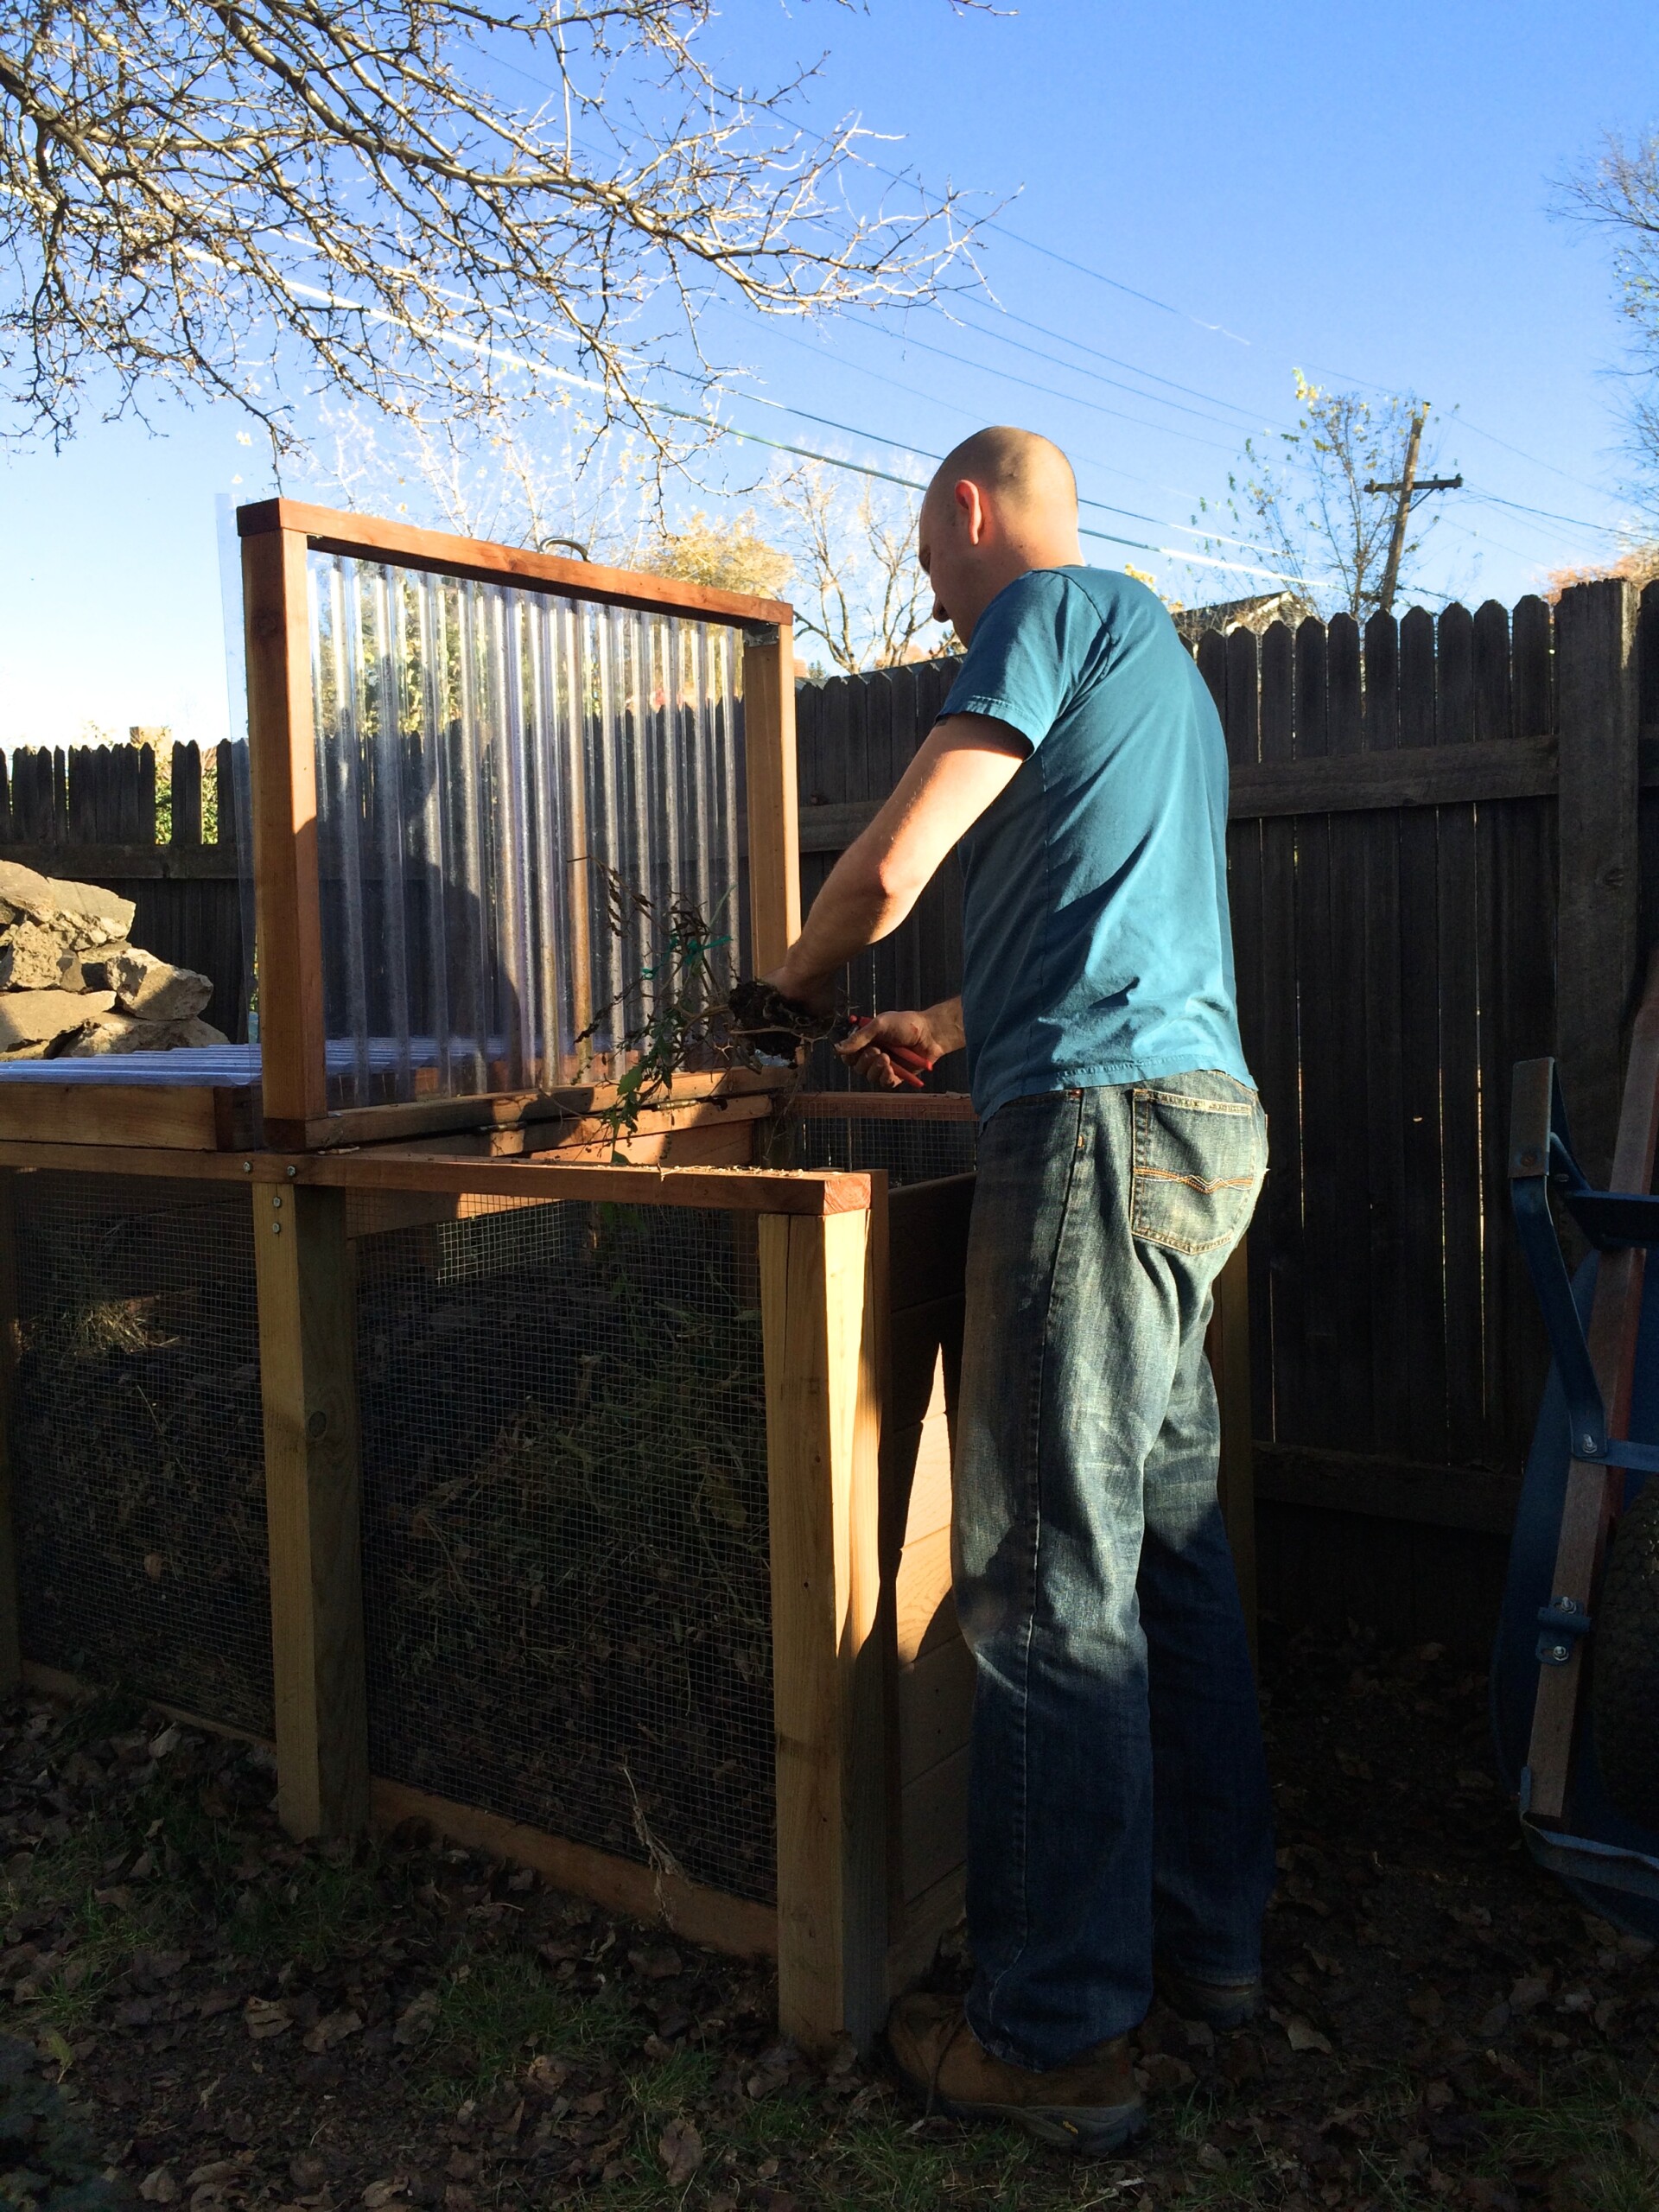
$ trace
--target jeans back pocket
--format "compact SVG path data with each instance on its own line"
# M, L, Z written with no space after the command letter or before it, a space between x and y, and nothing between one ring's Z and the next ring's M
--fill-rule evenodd
M1143 1240L1192 1255L1210 1251L1235 1241L1248 1224L1266 1168L1266 1119L1259 1103L1243 1086L1217 1075L1177 1077L1171 1085L1138 1084L1133 1091L1132 1232ZM1228 1096L1205 1095L1224 1088Z

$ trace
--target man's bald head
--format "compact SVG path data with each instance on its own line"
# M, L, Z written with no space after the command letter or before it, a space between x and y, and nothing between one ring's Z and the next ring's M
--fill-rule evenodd
M1001 424L982 429L959 443L941 462L929 486L929 498L965 479L976 484L1000 505L1026 512L1035 509L1068 512L1074 522L1078 504L1075 475L1065 455L1054 442L1035 432Z
M938 466L924 499L919 522L919 556L934 589L936 620L950 620L965 645L982 611L1009 582L1034 569L1082 565L1076 481L1070 463L1058 446L1039 434L1007 426L992 426L962 442Z

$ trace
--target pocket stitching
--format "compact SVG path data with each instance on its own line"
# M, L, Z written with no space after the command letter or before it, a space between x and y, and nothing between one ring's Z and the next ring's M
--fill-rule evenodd
M1152 1086L1137 1086L1133 1095L1137 1104L1156 1102L1191 1110L1211 1113L1238 1118L1249 1118L1257 1110L1255 1103L1243 1100L1236 1102L1209 1099L1171 1092Z
M1265 1163L1258 1164L1248 1176L1224 1179L1211 1185L1199 1179L1153 1167L1146 1156L1151 1146L1153 1102L1239 1118L1254 1118L1260 1111L1259 1099L1250 1103L1198 1099L1145 1086L1136 1086L1133 1095L1130 1235L1147 1243L1192 1255L1215 1249L1234 1239L1237 1230L1230 1228L1217 1237L1205 1239L1186 1238L1141 1226L1141 1192L1143 1182L1154 1179L1180 1182L1207 1195L1223 1188L1248 1188L1261 1182Z
M1159 1179L1181 1183L1205 1196L1224 1188L1248 1187L1255 1179L1255 1170L1247 1175L1207 1180L1200 1177L1142 1166L1135 1171L1144 1179Z

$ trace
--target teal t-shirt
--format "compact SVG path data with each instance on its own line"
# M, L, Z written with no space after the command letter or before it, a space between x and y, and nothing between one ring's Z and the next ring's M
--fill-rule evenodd
M985 609L940 716L974 712L1009 723L1033 748L1008 785L963 838L963 1015L972 1095L982 1120L1019 1096L1077 1087L1124 1084L1203 1067L1250 1083L1238 1032L1226 880L1227 761L1223 732L1209 692L1162 603L1147 586L1116 572L1070 567L1032 571L1009 583Z

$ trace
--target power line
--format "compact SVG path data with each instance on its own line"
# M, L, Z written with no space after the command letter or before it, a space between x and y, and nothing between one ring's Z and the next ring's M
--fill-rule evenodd
M1031 358L1060 366L1071 372L1135 397L1186 413L1215 426L1230 429L1234 426L1204 408L1194 407L1181 400L1167 398L1055 354L996 330L976 323L963 323L957 327L1014 349ZM887 334L899 342L905 343L908 334L892 329ZM1077 343L1058 334L1044 334L1058 337L1062 343ZM1253 423L1255 419L1249 410L1237 409ZM1079 349L1092 353L1096 350L1086 346ZM1110 359L1114 357L1097 354L1097 358ZM1226 407L1233 404L1225 401L1217 403ZM1028 323L1027 327L1041 327Z
M1178 438L1216 450L1232 453L1236 448L1169 425L1149 421L1026 378L975 361L906 334L901 341L979 373L992 375L1068 404L1153 430L1156 434Z
M753 391L734 396L817 422L847 435L918 454L918 459L938 459L910 441L891 439L858 426L849 425L791 407L788 404ZM839 364L906 396L969 420L980 420L978 413L923 391L862 362L847 360ZM1173 529L1217 543L1233 543L1260 550L1253 541L1235 540L1218 531L1200 530L1198 526L1150 517L1109 503L1082 498L1079 505L1166 529ZM1076 465L1096 468L1166 493L1173 497L1197 503L1200 496L1179 487L1167 486L1096 457L1071 451L1069 456ZM1535 565L1534 557L1506 543L1459 525L1459 533L1477 543L1482 543ZM775 330L770 334L818 357L822 348L794 334ZM1000 373L988 366L986 373ZM1084 406L1090 404L1081 400L1075 403ZM687 373L676 370L670 372L677 375Z
M936 461L943 457L925 451L909 440L890 439L872 431L815 415L758 391L734 391L732 397L792 414L855 437ZM949 403L858 361L842 361L837 365L851 369L912 398L976 423L983 423L982 412ZM1255 541L1235 540L1220 532L1145 514L1080 495L1079 505L1208 539L1262 550ZM1179 487L1169 486L1067 447L1067 455L1074 467L1095 468L1161 492L1174 499L1200 505L1202 496ZM774 330L771 334L818 357L822 348L793 334ZM671 369L676 376L690 373ZM986 373L1000 373L988 367Z
M693 424L707 432L735 438L920 493L928 487L915 480L752 431L658 401L642 399L638 404L648 411ZM1096 541L1197 566L1263 577L1287 583L1328 583L1329 578L1306 579L1235 560L1211 558L1181 549L1151 543L1084 525L1078 535ZM425 334L479 357L493 356L508 365L547 377L570 386L606 395L605 385L572 372L537 365L499 346L451 331L439 330ZM287 289L335 309L359 315L367 321L416 327L389 309L363 305L288 278ZM843 429L848 435L863 435L845 426L826 425Z
M1011 229L1011 227L990 218L977 227L994 232L1086 277L1139 301L1168 315L1245 346L1252 342L1218 322L1211 322L1141 290ZM906 181L892 171L880 171L899 181Z
M1254 420L1254 411L1218 395L1180 383L1121 357L1115 356L1064 333L1054 331L999 304L996 312L1008 321L1102 360L1192 397L1203 399ZM1040 359L1053 359L1036 348L1021 347ZM1021 341L1003 338L1001 342L1018 346ZM962 327L983 330L982 325L965 325Z
M1479 503L1492 504L1523 513L1604 534L1617 535L1618 525L1595 523L1525 505L1488 493L1483 493L1471 487L1470 496Z

